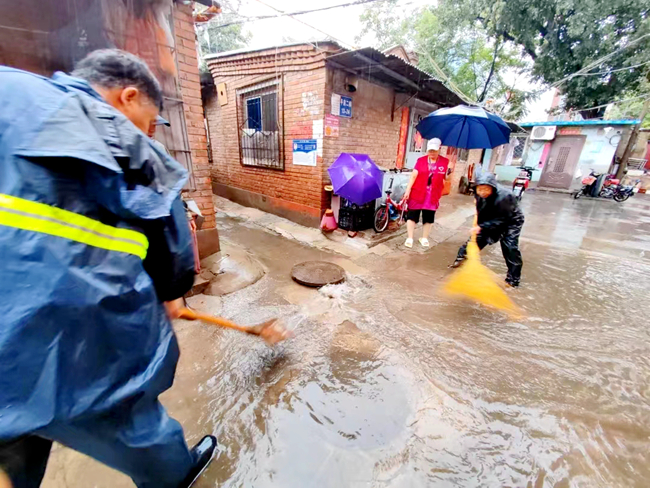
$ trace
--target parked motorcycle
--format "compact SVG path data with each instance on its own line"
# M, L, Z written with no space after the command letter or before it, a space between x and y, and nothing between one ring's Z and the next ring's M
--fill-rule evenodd
M574 194L574 198L578 199L582 196L593 196L593 191L594 187L597 183L598 179L601 175L600 173L597 173L591 170L589 175L581 180L583 187Z
M602 198L613 198L617 202L622 203L634 195L636 184L641 180L637 180L634 185L621 185L619 181L620 180L613 179L609 180L606 180L598 196Z
M635 193L636 184L641 180L637 180L634 185L621 185L620 180L611 175L606 175L601 190L598 192L597 197L604 198L612 198L617 202L622 203ZM582 196L595 196L596 185L598 185L598 180L602 175L591 170L590 174L582 180L582 188L574 194L574 198L578 199Z
M521 201L524 193L528 188L533 174L534 168L522 166L519 174L513 182L513 193L518 201Z

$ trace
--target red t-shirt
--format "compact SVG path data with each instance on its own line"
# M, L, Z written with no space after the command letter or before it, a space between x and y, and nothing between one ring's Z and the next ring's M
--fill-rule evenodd
M416 210L420 209L427 210L437 210L444 186L444 179L447 172L449 161L447 158L440 156L434 161L429 161L428 154L418 159L414 168L418 173L416 180L412 188L409 203L409 208Z

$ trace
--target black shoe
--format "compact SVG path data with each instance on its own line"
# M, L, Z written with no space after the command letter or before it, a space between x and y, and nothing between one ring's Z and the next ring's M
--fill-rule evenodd
M177 488L189 488L199 477L209 464L214 456L217 445L217 438L211 435L207 435L191 449L191 454L194 459L194 465L187 476Z
M514 281L506 279L505 281L506 285L506 286L510 287L515 288L519 287L519 281Z
M453 263L448 266L448 268L457 268L461 266L464 260L465 259L456 259Z

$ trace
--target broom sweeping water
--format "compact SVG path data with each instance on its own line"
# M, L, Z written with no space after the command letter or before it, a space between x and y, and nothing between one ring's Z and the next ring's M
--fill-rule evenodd
M471 238L467 245L467 253L465 262L448 278L443 288L444 292L452 296L468 299L479 303L491 308L505 312L512 318L521 318L521 313L518 307L513 303L505 292L498 284L499 279L493 272L480 262L480 251L476 242L476 234L472 234ZM475 215L474 226L477 226L477 219Z

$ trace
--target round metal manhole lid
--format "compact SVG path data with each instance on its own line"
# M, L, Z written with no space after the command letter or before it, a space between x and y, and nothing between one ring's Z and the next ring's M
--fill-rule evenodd
M342 283L345 279L345 270L341 267L333 263L321 261L310 261L298 264L293 267L291 273L292 278L297 282L303 285L313 287L321 287L330 284L335 284Z

